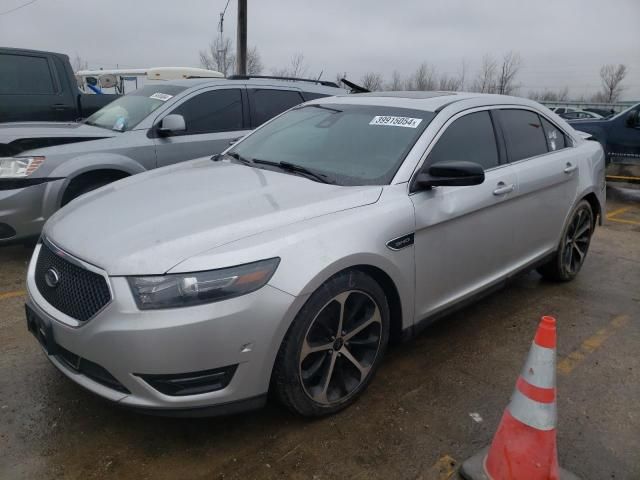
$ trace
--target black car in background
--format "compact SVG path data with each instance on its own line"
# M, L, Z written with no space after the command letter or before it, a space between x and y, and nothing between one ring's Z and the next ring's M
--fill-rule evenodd
M569 120L570 124L577 130L591 134L593 138L601 143L605 151L607 164L612 163L625 163L640 164L640 103L612 117L604 119L586 120Z
M594 108L588 107L590 108L585 108L582 110L589 112L595 113L602 116L602 117L607 118L613 116L616 112L612 109Z
M72 121L89 116L119 96L114 94L85 94L79 90L68 56L63 54L42 51L0 47L0 122L31 121Z

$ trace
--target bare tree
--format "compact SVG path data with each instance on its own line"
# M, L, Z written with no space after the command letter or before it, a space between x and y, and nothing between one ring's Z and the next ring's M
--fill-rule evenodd
M608 64L601 67L600 73L603 89L600 96L605 103L610 103L617 102L624 88L622 83L628 72L626 65L622 64L616 65Z
M296 53L291 59L290 64L288 67L272 69L272 74L276 76L289 77L294 77L298 78L302 77L306 75L308 71L308 67L305 63L304 55L301 53Z
M486 54L483 58L480 70L477 75L472 84L471 90L480 93L495 93L497 82L497 61L490 55Z
M437 80L437 75L434 67L423 61L416 70L411 79L407 83L407 89L412 90L424 91L431 90L436 90L438 85Z
M511 51L503 55L503 60L498 73L495 93L506 95L511 95L520 87L515 84L515 79L521 67L521 59L518 53Z
M391 81L387 84L386 89L392 91L398 91L404 89L405 82L402 77L400 73L395 69L392 74Z
M383 89L383 85L384 81L382 75L378 73L374 72L368 72L362 77L361 81L361 85L368 90L373 91L379 91Z
M88 68L88 62L85 60L76 52L74 58L72 62L72 67L75 73L81 70L87 70Z
M225 76L232 75L235 71L236 58L234 53L235 49L232 40L226 37L221 40L217 36L210 44L207 49L199 52L200 58L200 63L203 68L219 71ZM256 46L247 50L247 74L252 75L260 75L264 69L261 58Z
M221 42L220 37L216 37L209 45L207 50L200 51L200 62L203 68L214 70L221 72L225 77L229 74L233 73L235 62L235 56L233 53L233 42L227 37L223 38Z
M541 92L531 91L529 92L528 97L533 100L541 102L563 102L568 100L569 96L569 88L570 87L566 86L561 89L556 91L550 90L545 90Z
M247 51L247 75L260 75L263 70L263 66L260 54L255 46Z

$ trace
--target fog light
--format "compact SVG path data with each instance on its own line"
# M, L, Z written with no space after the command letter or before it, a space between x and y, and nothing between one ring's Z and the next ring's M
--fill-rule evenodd
M192 395L211 392L223 389L229 384L237 368L237 364L216 369L179 374L160 375L156 374L136 374L156 390L166 395L175 396L181 396Z

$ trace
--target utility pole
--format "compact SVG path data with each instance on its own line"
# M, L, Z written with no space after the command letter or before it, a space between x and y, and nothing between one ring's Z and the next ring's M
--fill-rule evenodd
M238 11L237 42L237 50L236 61L237 65L236 69L238 75L247 75L247 0L238 0Z

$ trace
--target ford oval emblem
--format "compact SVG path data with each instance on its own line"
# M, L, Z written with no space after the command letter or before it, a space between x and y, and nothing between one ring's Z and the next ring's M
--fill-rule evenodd
M60 280L60 276L58 272L55 268L51 267L46 272L44 276L46 284L51 288L56 288L59 284Z

